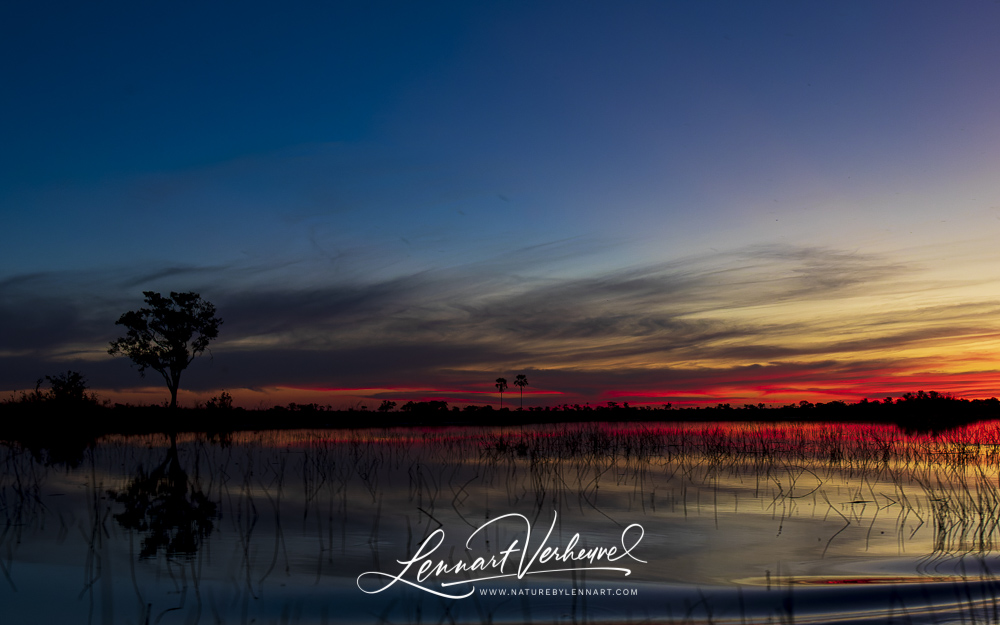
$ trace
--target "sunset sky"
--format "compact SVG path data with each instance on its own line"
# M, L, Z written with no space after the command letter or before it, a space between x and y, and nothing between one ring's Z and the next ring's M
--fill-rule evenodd
M0 396L34 387L36 379L71 369L82 372L101 397L158 404L170 396L156 373L142 379L127 359L107 355L119 314L142 305L142 291L196 291L217 305L223 324L219 340L182 377L180 402L190 406L227 388L246 408L307 401L336 406L426 399L496 405L494 378L527 374L526 405L621 402L682 405L870 399L931 388L971 398L1000 395L1000 2L660 2L4 3L0 10Z

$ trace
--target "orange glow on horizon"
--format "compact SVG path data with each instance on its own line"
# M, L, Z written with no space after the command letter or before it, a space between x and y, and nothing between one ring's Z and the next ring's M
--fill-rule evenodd
M810 379L781 381L745 380L734 382L703 383L689 386L677 384L667 388L617 388L586 395L535 388L524 392L524 407L575 405L603 406L610 401L640 407L645 406L658 407L668 403L676 407L707 407L728 403L738 408L744 404L778 406L807 401L813 403L840 401L855 403L863 399L878 400L920 390L937 392L971 400L1000 396L1000 373L987 371L954 375L919 373L899 375L883 372L871 376L818 382ZM446 401L449 406L488 405L499 406L499 396L496 391L397 387L369 388L348 388L270 387L259 389L219 389L197 392L180 389L177 400L182 407L191 407L205 403L225 390L231 394L235 405L248 409L264 409L292 404L315 404L333 409L365 408L373 411L385 400L396 402L397 411L406 402ZM101 400L138 405L162 404L170 398L165 387L145 387L134 389L91 389ZM520 405L520 393L508 389L503 396L504 407L515 409Z

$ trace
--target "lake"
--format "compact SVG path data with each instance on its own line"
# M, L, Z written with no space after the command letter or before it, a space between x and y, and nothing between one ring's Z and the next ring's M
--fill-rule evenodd
M1000 423L982 423L938 435L908 434L891 425L792 423L605 423L550 426L268 431L211 439L198 435L164 436L108 437L66 459L12 445L0 445L0 623L900 623L996 622L1000 620L998 538L1000 534Z

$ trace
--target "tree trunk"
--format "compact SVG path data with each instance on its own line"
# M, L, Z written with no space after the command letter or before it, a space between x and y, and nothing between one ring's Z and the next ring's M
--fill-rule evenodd
M171 400L170 409L174 411L177 407L177 394L179 386L180 371L174 372L172 370L170 378L169 388L171 395Z

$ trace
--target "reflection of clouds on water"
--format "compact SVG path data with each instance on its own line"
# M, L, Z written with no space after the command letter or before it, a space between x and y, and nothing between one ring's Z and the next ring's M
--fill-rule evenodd
M716 424L642 425L404 430L236 433L225 447L188 435L173 448L157 437L109 437L87 451L78 467L49 467L15 445L0 448L0 599L14 622L43 618L57 623L84 612L109 622L144 622L168 615L224 622L284 620L291 622L407 622L450 615L458 622L480 622L485 613L496 620L620 619L629 614L652 618L704 618L695 606L711 607L715 618L732 609L758 621L780 618L788 592L795 598L795 616L846 609L845 596L878 613L895 591L919 617L928 600L913 588L932 585L926 596L942 598L955 581L997 570L994 545L999 533L992 515L998 459L990 446L972 447L960 432L936 437L904 436L890 426L732 425ZM533 524L532 546L538 545L556 517L547 546L564 548L578 534L579 548L618 545L623 529L636 522L645 529L628 577L616 572L580 571L476 583L481 589L640 589L637 597L572 595L477 596L452 604L401 584L372 597L357 590L356 577L372 569L394 574L435 529L446 534L433 561L456 562L495 554L526 537L524 522L495 522L466 542L482 524L512 512ZM789 586L788 581L874 578L919 579L926 583L884 584L878 589ZM989 592L989 585L968 584L969 601ZM985 424L968 436L984 440L997 434Z

